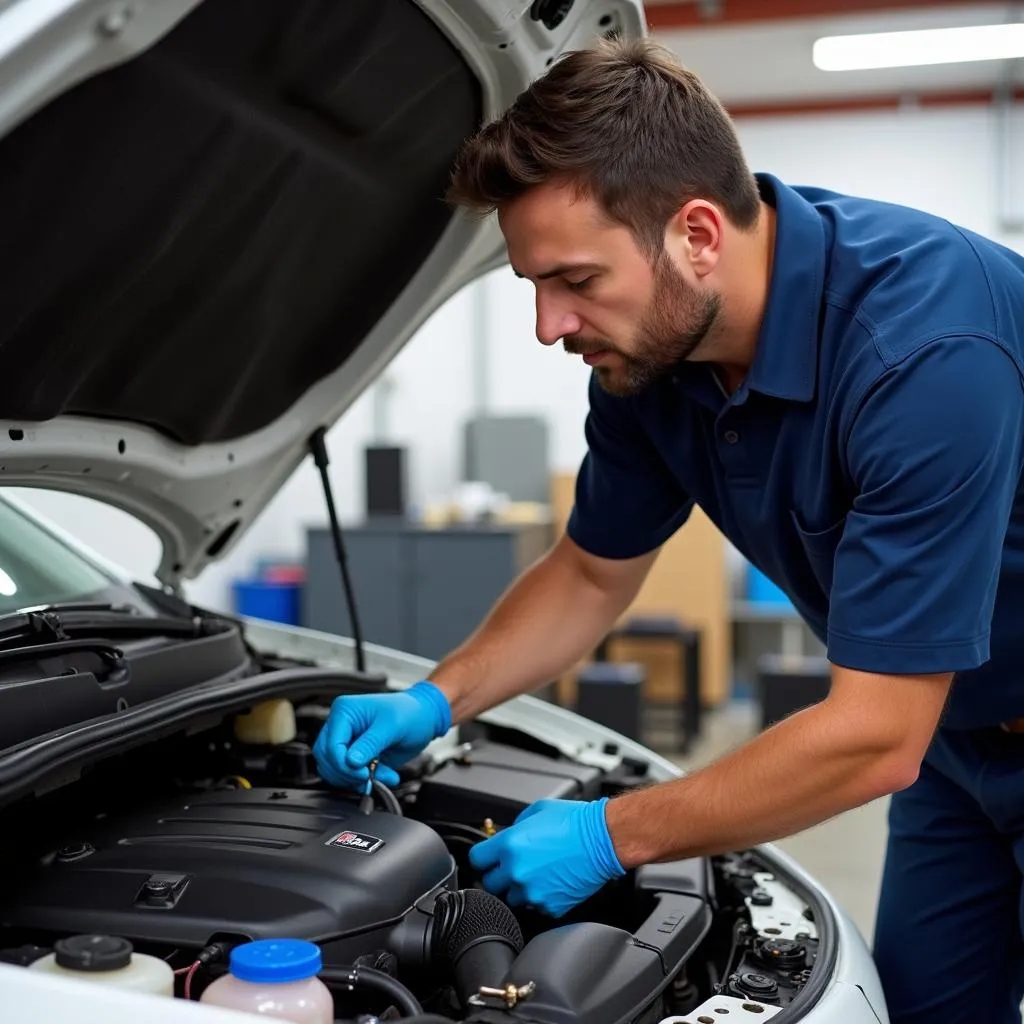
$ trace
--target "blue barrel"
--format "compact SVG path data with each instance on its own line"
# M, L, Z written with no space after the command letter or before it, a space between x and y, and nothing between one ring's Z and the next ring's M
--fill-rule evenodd
M753 565L748 565L747 576L747 595L750 602L760 604L787 605L791 603L789 598L784 591Z
M301 587L300 582L276 581L257 579L240 579L234 581L232 585L235 611L237 615L292 625L300 625Z

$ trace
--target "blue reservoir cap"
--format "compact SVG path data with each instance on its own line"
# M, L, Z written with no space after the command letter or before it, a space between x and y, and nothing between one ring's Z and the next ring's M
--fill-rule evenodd
M232 949L229 964L230 973L238 979L249 982L282 983L303 980L317 975L322 967L322 956L318 945L307 941L294 939L266 939L242 944Z

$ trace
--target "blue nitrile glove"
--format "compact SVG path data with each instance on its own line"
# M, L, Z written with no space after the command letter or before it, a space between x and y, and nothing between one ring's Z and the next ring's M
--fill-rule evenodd
M387 786L398 785L399 777L394 770L420 753L430 741L445 734L451 726L451 710L445 695L430 682L420 681L405 691L383 694L341 696L334 701L329 716L314 745L313 752L321 777L330 785L364 792L368 787L368 764L375 759L379 761L376 777Z
M528 906L554 917L560 917L598 890L609 881L625 873L615 853L605 819L606 797L595 801L541 800L525 809L510 827L471 848L468 859L474 868L484 873L483 886L493 894L503 897L510 906Z

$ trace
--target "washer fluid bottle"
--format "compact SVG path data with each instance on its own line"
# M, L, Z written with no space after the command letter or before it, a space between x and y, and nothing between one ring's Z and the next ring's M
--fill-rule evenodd
M89 934L60 939L54 945L54 952L30 964L29 969L61 975L79 980L140 992L174 997L174 976L172 968L163 960L148 955L135 953L132 944L125 938L105 935Z
M317 976L322 967L321 951L315 943L292 939L267 939L245 943L233 948L229 960L229 973L211 983L201 995L200 1002L300 1024L334 1024L333 998L328 988Z

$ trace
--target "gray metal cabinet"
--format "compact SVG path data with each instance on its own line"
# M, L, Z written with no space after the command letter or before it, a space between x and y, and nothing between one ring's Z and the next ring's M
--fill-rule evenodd
M344 540L365 640L437 660L466 640L515 577L543 554L553 537L548 526L461 525L438 529L382 520L344 528ZM315 528L307 531L307 579L303 596L302 625L319 630L351 636L351 627L329 529Z

